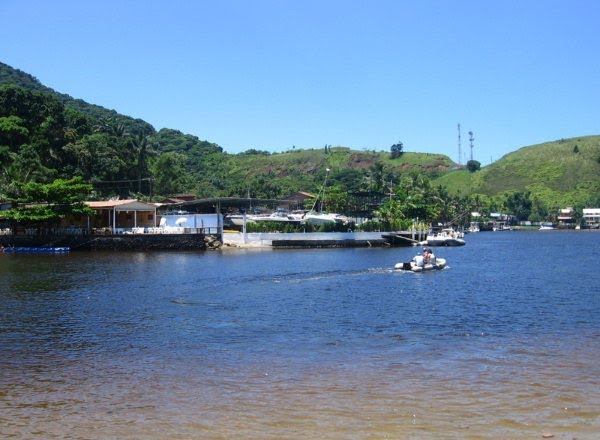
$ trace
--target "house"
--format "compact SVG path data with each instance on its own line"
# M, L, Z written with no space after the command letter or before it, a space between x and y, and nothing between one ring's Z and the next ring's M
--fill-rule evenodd
M300 191L295 193L291 195L285 200L289 202L290 209L299 209L306 208L305 204L308 199L311 207L316 197L315 195L307 192Z
M95 210L96 214L87 218L87 228L90 230L108 230L112 233L117 233L122 232L127 229L137 228L156 227L157 223L156 212L157 206L153 204L139 201L134 199L126 200L89 201L84 204Z
M557 218L559 226L566 227L574 227L575 221L575 212L572 207L568 207L560 210Z
M591 228L596 228L596 229L600 227L600 208L583 208L583 220L586 227Z

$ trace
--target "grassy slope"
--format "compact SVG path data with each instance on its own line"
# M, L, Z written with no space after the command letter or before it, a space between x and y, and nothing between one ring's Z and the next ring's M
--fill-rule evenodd
M244 173L247 177L259 173L283 177L291 173L310 174L324 173L326 167L336 171L347 169L366 170L378 162L382 163L386 169L399 173L415 168L428 172L443 172L454 164L447 156L439 154L419 153L408 152L396 159L390 159L390 152L358 151L342 147L331 148L331 153L325 154L324 150L316 149L307 149L289 150L285 152L269 155L249 155L239 154L230 156L229 163L232 173Z
M477 193L492 196L511 191L529 191L533 197L537 197L550 205L569 206L585 203L591 195L600 191L600 136L590 136L556 141L522 148L503 157L499 160L475 173L464 170L450 172L435 181L454 193L468 194Z

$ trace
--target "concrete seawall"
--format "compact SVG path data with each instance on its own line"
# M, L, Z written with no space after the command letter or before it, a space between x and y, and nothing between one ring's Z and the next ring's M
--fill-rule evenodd
M31 236L0 235L0 245L4 247L69 247L71 251L84 250L138 251L163 250L207 250L207 239L206 234L132 234L128 235L92 235L70 236L41 235Z

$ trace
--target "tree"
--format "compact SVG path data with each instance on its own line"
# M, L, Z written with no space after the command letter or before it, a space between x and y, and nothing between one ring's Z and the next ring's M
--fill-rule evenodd
M75 177L68 180L58 179L48 184L42 184L34 182L30 182L22 186L22 196L18 201L17 207L4 211L3 216L8 219L19 222L29 223L36 222L55 222L62 218L73 215L91 215L94 211L84 203L92 189L92 185L84 183L81 177Z
M21 145L29 140L29 131L23 124L23 119L17 116L11 115L13 116L0 117L0 145L5 145L14 151Z
M549 211L545 203L537 197L533 199L532 204L531 211L529 216L529 220L535 222L542 222L548 220L549 216Z
M385 188L386 175L383 163L379 162L375 162L369 169L367 174L364 179L363 184L364 188L368 191L383 193Z
M172 195L186 190L189 185L186 172L186 163L187 157L183 154L172 152L168 152L157 156L152 162L151 167L155 182L155 193L162 195Z
M101 117L98 122L95 128L95 131L105 133L118 138L123 137L128 133L124 123L116 118L112 117Z
M403 228L403 221L405 218L401 205L396 199L391 199L387 201L375 211L375 214L385 229L392 230L398 230Z
M147 161L148 157L154 153L149 147L149 137L142 134L138 134L140 135L132 137L130 141L136 158L136 175L138 183L138 193L142 193L142 180L148 173L148 166Z
M474 172L480 170L481 165L480 162L479 162L475 160L469 160L466 165L467 168L469 172Z
M331 212L346 213L348 208L348 192L343 188L339 185L330 185L325 189L323 197L327 210Z
M391 159L400 158L403 154L403 142L399 142L391 146L390 151L391 149Z
M532 203L529 192L514 192L507 196L504 204L511 214L515 215L518 220L527 220L531 214L532 208Z

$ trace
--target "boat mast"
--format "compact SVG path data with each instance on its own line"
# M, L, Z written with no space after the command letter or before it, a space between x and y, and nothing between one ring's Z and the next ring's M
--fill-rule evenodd
M322 212L323 206L323 202L322 197L324 196L324 192L326 185L326 184L330 170L329 168L326 168L326 175L322 186L311 208L310 212L313 212L320 198L321 200L320 207L320 211L318 212Z

